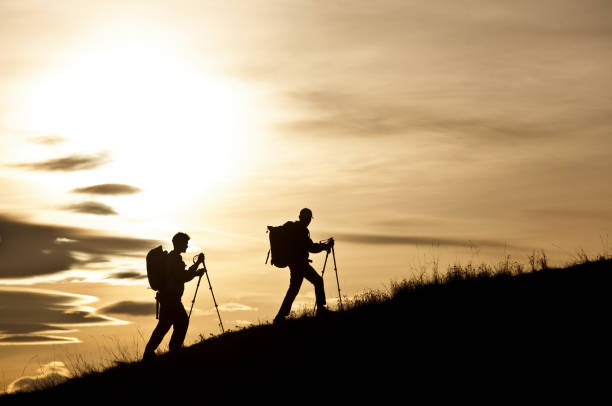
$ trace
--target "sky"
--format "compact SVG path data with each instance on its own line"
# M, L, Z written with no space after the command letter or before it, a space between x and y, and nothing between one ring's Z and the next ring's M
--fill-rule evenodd
M349 298L369 289L385 289L391 282L457 263L496 263L506 258L526 264L533 251L545 252L552 265L574 261L582 250L590 256L609 253L612 218L610 178L612 157L612 3L604 0L505 1L497 0L369 1L70 1L0 0L0 381L0 391L28 387L35 377L62 378L86 362L96 364L115 359L118 348L138 357L154 327L154 292L148 289L144 258L148 250L160 244L170 251L172 235L181 230L192 236L185 262L202 249L225 328L233 329L272 320L288 286L289 272L264 264L268 246L266 227L297 219L300 208L311 207L315 217L309 228L314 241L334 237L341 294ZM202 280L185 344L221 332L208 287ZM325 273L327 299L334 308L339 293L330 263ZM315 305L313 287L305 282L293 308ZM197 283L187 284L182 303L189 308ZM321 271L325 254L313 254L313 267Z

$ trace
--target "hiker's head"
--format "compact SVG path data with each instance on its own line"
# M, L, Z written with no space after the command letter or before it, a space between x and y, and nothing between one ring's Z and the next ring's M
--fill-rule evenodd
M186 234L181 232L177 232L172 239L174 250L180 252L186 252L186 251L190 237Z
M313 217L312 216L312 212L309 208L304 208L300 211L299 216L299 221L307 226L309 225Z

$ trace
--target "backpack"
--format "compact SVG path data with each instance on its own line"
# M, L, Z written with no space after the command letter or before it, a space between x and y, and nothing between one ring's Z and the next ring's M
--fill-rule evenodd
M165 262L168 252L163 250L161 245L149 251L146 257L146 262L147 274L150 286L154 290L158 291L164 287L166 277L165 266Z
M293 246L295 232L294 231L293 222L287 222L280 226L267 226L268 230L270 243L270 249L268 253L268 257L271 255L271 264L279 268L284 268L288 266L293 256L294 247ZM268 259L266 259L266 265Z

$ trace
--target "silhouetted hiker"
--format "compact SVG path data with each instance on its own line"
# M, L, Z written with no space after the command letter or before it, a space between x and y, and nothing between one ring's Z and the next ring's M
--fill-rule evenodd
M308 226L312 219L312 210L305 208L300 211L298 222L287 222L284 226L291 227L292 241L291 257L288 263L290 271L290 284L280 309L273 322L278 322L284 320L289 314L293 303L299 291L304 278L314 285L317 307L317 316L330 312L326 307L326 301L324 289L323 279L310 264L309 253L316 253L326 250L330 250L333 244L333 240L327 243L315 243L311 240Z
M186 252L190 237L186 234L179 232L172 239L174 249L167 254L164 259L164 276L156 296L159 306L159 320L144 351L143 360L153 359L156 350L171 326L174 328L169 345L170 352L182 348L188 326L188 316L182 304L181 300L184 290L184 283L190 281L195 277L203 275L205 269L197 270L198 266L204 261L204 255L200 253L197 260L190 268L186 270L186 265L183 261L180 254Z

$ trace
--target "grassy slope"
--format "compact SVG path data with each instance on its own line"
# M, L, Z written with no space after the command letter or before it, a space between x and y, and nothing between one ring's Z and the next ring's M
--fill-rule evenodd
M519 274L480 275L461 269L436 282L408 282L395 286L393 294L373 293L365 296L348 310L323 319L303 317L278 325L261 325L215 337L184 349L178 354L164 354L152 362L123 365L72 380L49 390L0 398L1 402L10 401L114 399L151 397L156 400L179 393L178 399L203 398L237 399L279 401L284 393L291 392L294 400L330 391L326 396L359 398L363 396L386 396L405 391L412 394L423 392L436 397L440 391L459 386L465 390L495 386L514 390L552 376L577 378L592 370L608 350L610 336L605 329L609 323L611 260L605 259L564 268Z

